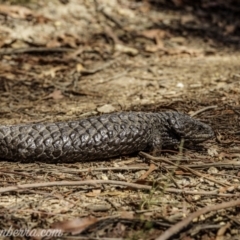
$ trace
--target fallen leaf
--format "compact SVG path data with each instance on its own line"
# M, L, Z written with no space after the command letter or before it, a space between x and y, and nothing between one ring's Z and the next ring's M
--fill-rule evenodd
M126 180L125 176L123 174L119 173L115 175L121 180Z
M204 52L203 49L197 49L191 48L184 46L178 46L174 48L168 50L167 53L170 55L177 55L182 54L186 53L184 54L189 54L191 56L199 56Z
M102 174L101 177L102 180L109 180L107 175L106 174Z
M53 223L51 227L54 229L59 229L63 232L69 232L73 235L79 234L80 233L86 229L89 226L98 221L95 217L89 216L91 217L81 218L75 218L75 219L58 222Z
M0 12L3 14L9 15L10 17L15 18L24 19L28 16L33 15L33 12L29 9L25 7L20 6L16 6L0 5Z
M181 20L181 24L182 24L185 25L183 24L195 23L196 21L196 20L195 16L191 15L184 15L186 16L182 16Z
M172 0L172 2L176 5L174 6L179 7L183 5L183 0Z
M155 40L157 41L166 37L167 36L168 36L167 32L163 30L156 29L152 29L150 30L146 30L141 33L141 35L149 39Z
M132 211L122 211L124 212L120 212L120 216L121 218L132 219L134 218L134 212Z
M180 170L177 171L173 172L177 175L184 175L186 173Z
M56 76L56 73L62 70L67 69L67 67L65 66L56 66L58 67L53 67L47 70L43 70L42 74L40 75L41 77L50 76L53 78Z
M100 195L103 196L119 196L124 195L124 192L120 191L105 191L105 192Z
M58 100L63 98L64 96L62 94L61 90L59 90L55 89L52 93L48 95L49 98L53 98L54 100Z
M63 34L57 37L62 46L69 46L73 48L76 48L77 47L77 43L79 39L80 38L76 35L68 34Z
M222 152L218 154L218 159L221 160L226 159L224 158L228 157L228 154L224 152Z
M59 40L55 39L52 39L48 41L46 45L46 47L53 48L57 47L61 47L61 42L60 44Z
M143 180L147 178L156 168L157 170L157 167L153 164L151 164L147 172L144 173L139 179L139 180Z
M115 51L116 51L129 54L134 56L135 55L139 54L138 53L138 50L135 48L125 46L120 44L116 44L115 47Z
M37 21L39 23L45 23L49 21L50 19L42 15L37 14L33 11L30 9L26 7L14 5L10 6L6 5L0 5L0 13L3 13L1 14L6 15L16 19L26 19L30 17L32 18L33 16Z
M224 36L225 35L233 34L236 29L236 26L234 25L227 25L225 28Z
M86 70L82 64L80 63L79 62L76 66L76 71L80 73L81 72L84 70Z
M236 186L231 186L226 189L228 193L229 192L231 193L234 192L235 188L235 187Z
M141 35L149 39L155 40L156 45L152 46L146 46L145 49L146 51L151 52L155 52L159 50L164 50L164 46L163 39L167 37L169 37L169 35L166 31L157 29L150 29L152 30L147 30L142 32Z
M86 206L87 209L91 211L98 212L106 212L110 210L111 209L111 205L107 204L88 204L90 205Z
M170 41L175 43L182 44L186 42L186 38L182 37L172 37L171 36Z
M228 222L222 226L218 231L217 234L217 238L216 236L215 240L222 240L226 239L225 236L224 236L227 230L230 229L231 225L231 224L232 223Z
M219 189L219 193L226 193L227 189L227 187L220 187Z
M100 195L101 191L101 189L93 189L92 191L85 194L87 197L96 197Z

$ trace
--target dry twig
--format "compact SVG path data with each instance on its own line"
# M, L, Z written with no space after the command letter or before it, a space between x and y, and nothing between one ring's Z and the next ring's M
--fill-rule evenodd
M66 48L60 47L62 48L56 47L51 48L49 47L28 47L26 48L15 48L17 49L11 48L6 48L0 49L0 55L9 55L14 54L31 53L43 53L50 52L48 53L57 52L67 52L75 50L72 48Z
M155 239L158 240L166 240L170 238L174 235L176 234L191 223L192 220L202 215L212 211L216 211L222 209L233 207L240 205L240 199L232 201L221 203L222 204L213 205L205 207L191 214L187 217L181 221L171 227L167 230L160 236L157 238Z
M143 185L132 183L124 182L120 181L108 180L87 180L85 181L59 181L47 182L28 184L24 184L15 186L11 186L3 188L0 189L0 193L8 192L13 191L17 191L32 188L44 187L63 186L73 186L90 185L105 184L121 185L124 186L132 188L139 189L151 190L153 188L150 186Z
M134 183L130 183L121 181L107 180L87 180L85 181L60 181L46 182L29 184L25 184L0 188L0 193L10 192L13 191L17 191L27 189L43 187L64 186L77 186L88 185L107 184L118 185L141 190L152 190L152 186L138 184ZM185 191L180 189L168 188L159 187L157 188L161 190L164 192L175 193L179 193L195 195L214 195L220 197L235 197L240 196L240 194L222 194L217 192L219 191L210 191L212 192L202 191L199 192L195 191Z
M154 157L144 152L142 152L138 153L142 156L147 158L151 160L157 161L161 161L174 166L177 168L178 168L184 171L187 171L195 175L206 179L217 184L221 185L225 187L229 186L229 184L223 183L220 182L214 179L208 177L188 167L184 167L180 165L173 163L170 161L161 157Z
M212 105L214 106L210 106L206 107L194 112L195 113L190 114L191 117L195 116L203 112L208 110L217 108L219 106L215 105Z

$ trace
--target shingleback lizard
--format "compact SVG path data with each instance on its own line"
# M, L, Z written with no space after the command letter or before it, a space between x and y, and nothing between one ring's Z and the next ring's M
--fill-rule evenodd
M214 134L210 126L192 118L184 114L172 111L152 113L136 112L124 112L107 114L74 121L51 123L42 123L14 125L9 126L3 125L0 126L0 159L8 159L16 161L28 162L39 161L56 163L57 162L70 162L85 161L93 159L102 159L120 155L128 154L149 148L160 151L162 147L171 147L180 143L181 139L184 139L184 146L202 142L213 137Z

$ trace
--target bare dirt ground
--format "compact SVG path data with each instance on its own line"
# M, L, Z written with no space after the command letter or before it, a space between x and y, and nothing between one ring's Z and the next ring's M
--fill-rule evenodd
M216 1L215 5L202 1L191 4L187 1L148 1L108 0L58 0L54 1L3 1L0 10L0 125L35 122L72 120L103 113L126 110L157 111L173 109L188 113L212 126L216 134L216 138L208 141L195 149L167 150L158 158L136 154L129 156L121 156L113 159L87 162L50 164L37 162L29 163L12 162L1 160L0 165L1 178L0 201L0 230L19 229L37 231L32 233L17 234L18 239L24 238L42 239L41 235L45 229L60 229L63 235L57 238L78 239L216 239L240 239L240 171L240 125L239 120L240 82L239 21L235 16L240 13L239 1ZM5 232L0 232L2 237L7 239ZM8 239L14 239L11 233Z

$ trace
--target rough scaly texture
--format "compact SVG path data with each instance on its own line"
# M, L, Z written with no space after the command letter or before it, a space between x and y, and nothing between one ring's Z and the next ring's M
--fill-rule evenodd
M168 112L151 113L137 112L124 112L107 114L88 118L77 121L50 123L45 123L27 124L7 126L0 126L0 158L26 162L40 161L56 163L57 162L73 162L107 158L120 155L128 154L149 148L159 151L164 147L170 147L179 144L182 138L186 145L194 143L199 143L213 137L213 132L211 127L184 114L170 111Z

